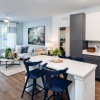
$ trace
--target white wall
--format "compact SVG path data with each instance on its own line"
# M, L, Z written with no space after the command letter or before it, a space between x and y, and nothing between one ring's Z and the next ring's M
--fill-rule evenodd
M55 48L59 47L59 41L58 43L59 39L58 41L59 37L59 33L58 35L59 31L59 27L69 27L69 22L70 18L69 20L69 14L63 14L61 15L53 16L53 39L52 39L54 43L54 47L57 47ZM69 41L70 38L68 33L66 37L66 41L67 43L65 44L69 43L67 44L71 43ZM69 50L68 48L68 51L66 51L66 55L69 55ZM66 45L66 49L68 47L69 48L69 46L70 45Z

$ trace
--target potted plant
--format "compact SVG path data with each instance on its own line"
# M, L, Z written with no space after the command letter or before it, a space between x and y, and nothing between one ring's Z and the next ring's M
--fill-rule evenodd
M5 58L9 58L11 54L11 48L6 48L5 53Z
M61 56L62 53L60 49L58 48L54 49L53 48L50 52L50 54L56 57Z

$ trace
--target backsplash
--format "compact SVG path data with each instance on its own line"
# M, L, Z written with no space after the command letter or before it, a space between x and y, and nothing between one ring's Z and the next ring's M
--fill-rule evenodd
M88 41L88 47L95 47L96 51L98 52L100 48L100 47L100 41ZM98 45L99 47L99 48L97 47Z

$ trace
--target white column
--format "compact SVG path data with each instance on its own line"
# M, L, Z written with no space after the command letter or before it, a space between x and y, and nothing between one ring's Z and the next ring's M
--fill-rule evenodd
M75 76L74 79L75 77L75 100L95 100L95 70L93 71L88 75L87 74L86 78L80 78Z
M73 82L69 85L71 86L68 86L69 96L70 94L70 100L75 100L75 80L73 75L68 74L68 80L71 80Z

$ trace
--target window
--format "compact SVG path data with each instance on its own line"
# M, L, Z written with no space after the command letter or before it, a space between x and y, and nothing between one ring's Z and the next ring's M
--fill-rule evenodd
M16 44L16 23L9 23L9 25L8 25L4 23L0 23L0 50L3 49L8 48L6 47L15 48Z

